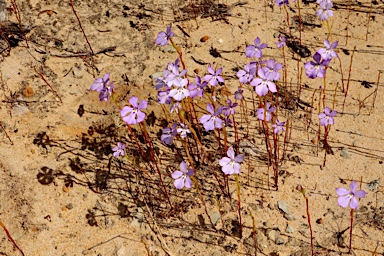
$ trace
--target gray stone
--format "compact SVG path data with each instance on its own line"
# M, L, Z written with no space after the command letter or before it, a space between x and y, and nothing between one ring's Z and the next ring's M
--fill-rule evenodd
M175 53L176 51L176 50L173 46L169 45L165 45L167 46L162 47L162 51L165 53Z
M163 72L157 72L150 75L150 77L154 80L159 77L163 76Z
M81 67L74 67L72 70L72 71L74 78L82 78L83 76L83 72Z
M294 233L294 230L292 226L291 228L291 226L287 224L287 226L285 232L288 233Z
M341 149L340 154L341 157L346 159L350 159L350 155L347 149L346 148L342 148L344 149Z
M209 213L209 215L214 225L216 225L218 221L219 221L221 217L220 213L216 212L213 212Z
M269 240L273 241L275 242L277 238L278 236L279 238L280 232L281 231L273 229L269 229L266 234Z
M276 238L275 242L278 246L279 245L285 244L285 242L284 238L283 238L279 236L277 237Z
M288 206L284 201L280 200L277 202L278 209L279 209L285 213L287 214L291 214L290 213Z

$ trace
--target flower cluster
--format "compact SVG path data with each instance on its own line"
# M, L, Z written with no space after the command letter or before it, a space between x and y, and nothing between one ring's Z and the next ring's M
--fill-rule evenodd
M96 91L100 93L99 96L100 101L108 101L108 98L112 95L114 87L113 82L110 81L110 73L108 73L104 75L103 78L97 78L92 85L91 84L90 90Z
M314 79L318 77L323 78L325 77L326 69L333 57L334 58L338 58L338 57L337 53L333 50L338 46L338 41L332 43L332 44L326 39L325 38L324 43L324 44L326 48L321 48L317 50L313 57L314 61L310 61L305 63L304 66L306 70L306 74L309 78Z
M326 20L334 15L333 11L331 9L333 6L333 4L331 0L317 0L318 5L319 3L320 10L319 8L316 12L316 16L318 16L322 21L325 20Z
M191 134L191 132L187 125L183 123L180 123L180 128L176 127L178 126L178 123L174 122L171 128L167 127L166 127L163 129L161 137L161 141L168 145L172 143L174 136L175 138L178 134L180 137L180 138L185 139L190 132Z
M193 169L189 169L188 170L187 165L183 160L180 164L180 170L177 170L172 173L172 178L175 179L174 182L174 186L178 189L182 189L183 187L190 188L192 187L192 181L190 177L194 175L194 171Z
M333 125L334 123L334 121L333 116L334 118L337 114L337 111L333 110L332 111L329 107L325 107L324 112L320 113L318 116L320 120L320 125L324 126Z

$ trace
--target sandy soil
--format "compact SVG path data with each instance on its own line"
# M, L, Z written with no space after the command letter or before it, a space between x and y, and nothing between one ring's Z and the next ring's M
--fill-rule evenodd
M219 190L206 162L202 162L196 172L212 226L196 189L177 191L170 174L185 156L182 146L168 147L159 140L164 114L158 102L153 78L179 56L171 46L160 47L153 44L157 34L171 24L176 34L174 40L182 49L189 76L204 75L210 62L223 67L227 90L233 94L239 84L235 72L249 61L244 54L245 49L257 36L268 45L264 56L283 62L283 54L276 46L278 32L288 34L285 11L266 1L213 1L208 5L198 1L172 1L102 0L74 1L75 8L93 51L93 57L68 1L18 0L18 5L28 45L19 31L10 31L10 22L18 23L10 1L6 2L8 18L0 23L6 28L2 33L17 43L3 47L0 69L1 87L0 121L3 128L0 135L0 219L25 255L311 255L309 230L304 197L295 189L299 183L307 189L316 255L343 255L348 253L350 210L338 207L335 187L347 187L352 180L362 181L361 188L369 192L355 213L352 255L383 255L384 208L381 182L384 154L383 139L383 83L376 83L384 60L382 27L384 22L382 1L335 1L334 6L335 15L330 21L332 41L339 40L339 60L333 60L327 72L327 105L332 106L339 112L328 139L332 152L323 168L324 149L318 146L318 90L323 82L306 78L303 65L313 57L299 57L289 46L285 49L287 76L294 94L301 88L300 99L314 106L299 108L292 100L293 108L282 108L283 120L291 120L292 130L285 160L280 167L279 191L273 188L272 169L266 166L264 136L258 132L258 121L249 122L250 134L246 139L245 122L241 123L240 140L251 147L246 150L250 153L240 177L243 232L240 236L237 208L237 187L234 178L229 179L231 199ZM159 188L158 173L148 168L148 159L138 159L142 170L133 167L128 161L113 159L111 149L119 141L130 142L130 136L118 113L118 108L111 102L100 102L97 93L88 90L95 79L111 72L122 105L133 95L149 100L148 115L153 111L153 122L149 126L162 173L173 207L169 206ZM327 36L327 25L321 23L315 15L317 3L300 1L303 24L302 43L313 55ZM0 255L22 255L1 229ZM217 144L212 134L205 139L205 146L219 175ZM300 38L297 6L292 3L288 9L292 35ZM254 110L250 93L246 92L248 113ZM217 100L223 104L226 100L224 88ZM341 89L349 85L343 113L344 94ZM289 210L279 210L285 202ZM200 42L203 36L209 36L208 41ZM191 4L199 5L191 12ZM256 227L256 237L253 231L253 223ZM197 112L204 113L204 106ZM135 144L128 146L135 151Z

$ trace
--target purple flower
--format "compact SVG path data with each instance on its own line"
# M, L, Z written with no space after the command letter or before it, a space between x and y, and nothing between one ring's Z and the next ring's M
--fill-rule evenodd
M172 97L169 96L169 92L170 90L169 88L163 91L158 91L158 102L161 104L170 104L172 101Z
M190 188L192 187L192 180L189 178L194 174L194 170L193 169L189 169L188 171L186 163L183 160L180 164L180 170L177 170L172 173L172 178L175 179L174 184L174 186L178 189L182 189L183 187Z
M99 92L101 92L108 83L109 81L110 73L108 73L104 75L103 78L97 78L91 86L90 89L91 90Z
M197 82L195 83L191 83L188 85L188 89L190 93L190 96L192 99L196 97L203 97L204 95L204 89L208 84L205 80L202 84L200 76L196 76L195 81Z
M100 92L99 97L100 101L108 101L108 99L112 94L114 88L115 88L113 84L113 82L110 83L106 85L105 86Z
M285 122L279 122L278 118L277 120L276 118L276 123L271 126L274 127L274 132L275 134L279 134L279 132L283 132L285 131L284 128Z
M188 89L184 87L187 85L188 81L188 79L186 78L182 79L180 78L176 78L173 82L176 88L171 90L170 91L168 96L171 97L173 97L176 101L180 101L186 97L188 97L190 94Z
M176 112L174 113L179 113L179 110L183 108L182 107L180 103L181 102L176 101L178 102L174 102L170 107L170 113Z
M235 110L234 108L239 104L235 103L231 103L233 102L229 99L227 100L228 106L221 107L223 108L221 109L225 111L224 114L227 118L229 115L233 115L235 114Z
M281 70L283 65L281 63L277 62L275 62L275 60L271 58L272 59L269 59L266 66L262 67L265 73L272 73L272 77L271 75L272 80L279 80L280 76L279 70Z
M238 87L238 89L234 94L235 99L237 100L241 100L243 97L243 91L241 87Z
M337 115L337 111L334 110L330 111L332 110L328 107L325 107L324 112L319 114L318 116L320 120L320 124L323 126L332 125L334 124L334 120L333 117Z
M321 55L317 52L313 55L314 61L310 61L305 63L304 66L306 70L306 74L309 78L314 79L317 77L323 78L325 75L325 71L326 73L325 67L329 65L330 61L331 60L321 60Z
M125 106L120 110L120 114L122 117L123 121L130 125L131 124L136 124L142 122L145 118L145 113L141 112L141 110L146 108L147 106L147 101L143 100L138 105L138 98L134 96L133 96L129 99L129 103L133 106L131 107Z
M171 71L166 78L165 77L168 87L172 87L172 85L176 85L176 80L180 79L184 79L185 75L187 72L187 70L183 70L180 72L178 68L175 66L174 65Z
M261 68L258 69L258 74L260 78L256 78L252 80L250 84L251 86L255 86L255 90L258 95L261 96L265 96L268 92L269 91L273 92L277 92L277 90L276 86L272 81L275 76L274 74L269 72L266 72Z
M365 197L367 193L363 190L356 191L358 187L357 183L358 182L354 181L350 183L350 190L344 189L346 188L336 188L336 192L339 197L338 200L338 205L344 208L349 207L355 210L358 208L359 203L357 199L358 198L363 198Z
M276 44L279 49L286 46L286 38L280 35L279 38L278 42Z
M235 174L239 174L241 170L241 167L239 163L241 163L243 160L244 156L240 154L235 157L235 155L234 151L232 147L229 147L227 151L227 156L229 157L224 157L220 160L219 161L220 166L222 166L222 170L226 175Z
M260 44L260 39L258 36L254 41L255 45L250 45L246 47L246 51L245 53L246 57L250 58L254 58L254 57L258 58L262 58L262 51L260 51L268 46L268 45L264 43Z
M289 4L288 0L275 0L276 5L279 7L280 7L285 4Z
M180 137L183 139L185 139L186 138L188 133L192 133L191 132L186 124L182 123L180 123L181 128L179 128L177 129L177 133L180 133Z
M330 9L333 7L333 3L330 1L321 1L320 4L320 10L319 8L316 12L316 16L318 16L322 21L325 20L326 20L334 15L333 11Z
M266 119L266 122L268 122L270 121L272 117L271 113L273 113L276 109L274 106L273 108L269 102L267 102L266 105L266 109L267 111L265 115ZM264 113L265 111L263 107L259 108L258 107L257 114L259 120L264 120Z
M256 75L256 65L248 64L246 64L243 70L239 70L236 75L237 75L241 84L245 84L250 82Z
M113 82L110 82L109 76L110 78L110 73L108 73L104 75L103 78L97 78L92 85L91 84L90 90L96 91L100 93L99 96L100 101L107 101L108 99L112 94L114 88Z
M112 151L114 151L113 156L117 158L119 155L124 156L125 154L125 150L123 150L127 147L126 146L124 143L118 142L118 145L116 147L112 148Z
M222 119L221 119L218 117L221 113L222 112L222 108L218 108L215 113L214 108L211 104L207 104L207 110L210 114L211 115L206 114L204 115L199 119L200 121L203 125L206 131L213 130L216 128L220 129L221 127L222 129Z
M338 41L336 41L331 44L330 43L327 38L326 40L325 38L324 43L324 44L326 48L321 48L316 52L320 54L324 61L325 60L330 60L333 58L338 58L338 54L332 49L335 49L337 47L338 43Z
M163 129L161 137L161 141L168 145L172 143L173 137L175 137L177 134L177 123L173 123L172 128L167 127Z
M220 82L224 82L224 80L222 76L219 75L222 73L222 68L219 68L215 71L213 67L210 65L209 64L208 71L211 74L204 77L204 80L208 82L211 86L215 86Z
M154 44L163 46L167 44L169 39L174 36L174 33L170 30L172 29L171 26L168 26L166 32L159 32Z

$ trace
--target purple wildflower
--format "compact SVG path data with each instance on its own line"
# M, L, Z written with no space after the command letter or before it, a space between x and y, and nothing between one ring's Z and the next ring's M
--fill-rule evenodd
M100 92L99 97L100 101L108 101L108 99L112 94L114 88L115 88L113 84L113 82L110 83L106 85L105 86Z
M269 59L266 65L267 66L262 67L265 73L272 73L272 80L279 80L280 76L279 70L281 70L283 65L281 64L283 63L275 62L275 60L271 58L272 59Z
M183 187L190 188L192 187L192 180L189 178L194 174L194 170L193 169L189 169L188 171L186 163L183 160L180 164L180 170L177 170L172 173L172 178L175 179L174 184L174 186L178 189L182 189Z
M176 80L180 79L184 79L185 75L187 72L187 70L178 71L180 70L175 66L173 68L166 78L166 82L169 87L172 87L172 85L176 85Z
M321 60L321 55L317 52L316 52L313 57L314 61L310 61L305 63L304 66L306 70L306 74L309 78L314 79L317 77L324 78L326 70L325 71L325 67L329 65L330 61L331 60Z
M325 107L324 112L319 114L318 116L320 120L320 124L323 126L332 125L334 124L334 119L333 117L337 115L337 111L334 110L330 111L332 110L328 107Z
M180 123L181 128L179 128L177 129L177 133L180 133L180 137L183 139L185 139L186 138L188 133L192 133L191 132L186 124L182 123Z
M276 118L276 123L271 126L274 127L274 132L275 134L279 134L279 132L283 132L285 131L284 128L285 122L279 122L278 118L277 120Z
M246 47L246 51L245 53L246 57L250 58L254 58L254 57L258 58L262 58L262 49L266 48L268 45L264 43L260 44L260 39L258 36L254 41L255 45L250 45Z
M122 117L123 121L130 125L132 124L136 124L142 122L145 118L145 113L141 112L141 110L146 108L147 106L147 101L143 100L138 105L138 99L136 96L132 96L129 100L129 104L130 103L132 107L125 106L120 110L120 114Z
M261 68L258 69L258 74L260 78L256 78L252 80L250 84L251 86L255 86L255 90L258 95L261 96L265 96L268 92L269 91L273 92L277 92L277 90L276 85L271 81L273 80L275 76L274 74L269 72L266 72Z
M286 38L280 35L279 38L278 42L276 44L279 49L286 46Z
M338 198L338 205L344 208L349 207L355 210L358 208L359 203L357 199L358 198L364 198L366 194L368 193L363 190L356 191L358 187L357 183L358 182L354 181L350 183L350 190L344 189L346 188L336 188L336 192L339 197Z
M177 134L177 122L173 123L172 128L167 127L163 129L161 137L161 141L168 145L172 143L173 137L175 137Z
M224 114L227 118L229 115L233 115L235 114L235 110L234 108L239 104L235 103L231 103L233 102L229 99L227 100L228 106L221 107L223 108L221 109L225 111Z
M188 89L190 93L190 97L192 98L199 97L203 97L204 95L204 89L208 84L205 80L202 84L200 76L196 76L195 81L196 81L195 83L191 83L188 85Z
M244 67L244 69L238 71L237 74L236 74L239 79L240 83L243 84L249 83L256 75L256 65L248 64L247 63Z
M326 20L334 15L333 11L330 9L333 7L333 3L330 1L321 1L319 5L320 5L320 10L319 8L316 12L316 16L318 16L322 21L325 20Z
M91 86L90 89L91 90L99 92L101 92L108 83L110 79L109 80L110 74L111 73L108 73L104 75L103 78L97 78Z
M282 7L280 6L287 4L285 5L289 4L289 1L287 0L275 0L276 5L279 7Z
M335 49L337 47L338 43L338 41L336 41L331 44L330 43L327 38L326 40L325 38L324 43L324 44L326 48L321 48L316 52L320 54L324 61L325 60L330 60L333 58L338 58L338 54L332 49Z
M211 86L215 86L220 82L224 82L224 80L222 76L219 75L222 73L222 68L219 68L215 71L211 64L210 66L209 64L208 71L211 74L209 75L204 76L204 80L208 82Z
M172 27L170 25L168 28L167 26L166 32L159 32L157 37L155 41L155 44L159 45L164 46L167 44L169 39L174 36L174 32L171 31Z
M229 147L227 151L227 156L229 157L224 157L220 160L219 161L220 166L222 166L222 170L226 175L235 174L239 174L241 170L241 168L240 164L243 160L244 156L240 154L236 156L232 147Z
M125 150L123 150L127 147L126 146L124 143L118 142L116 147L112 148L112 151L114 151L113 156L117 158L119 155L124 156L125 154Z
M112 94L114 88L113 82L110 82L109 76L110 78L110 73L108 73L104 75L103 78L97 78L92 85L91 84L90 90L96 91L100 93L99 96L100 101L107 101L108 99Z
M168 97L173 97L176 101L180 101L186 97L188 97L190 94L188 89L184 87L188 84L188 79L186 78L183 79L179 78L175 78L173 82L176 88L170 90Z
M176 112L174 113L179 113L179 110L183 108L182 107L180 103L181 102L176 101L178 102L174 102L170 107L170 113Z
M271 115L276 109L274 106L273 108L269 102L266 103L266 108L267 112L264 114L265 110L263 107L259 108L258 107L257 114L259 120L264 120L264 116L265 116L266 123L267 122L268 122L272 119L272 115Z
M158 102L161 104L170 104L172 101L172 97L169 96L170 89L169 88L167 89L162 91L158 91Z
M222 119L221 119L218 117L221 113L222 112L222 108L218 108L215 113L213 105L209 104L207 104L207 110L210 114L211 115L207 114L204 115L199 119L200 121L203 125L206 131L213 130L216 128L220 129L221 127L222 129Z
M238 89L234 94L235 99L237 100L241 100L243 97L243 89L240 87L238 87Z

